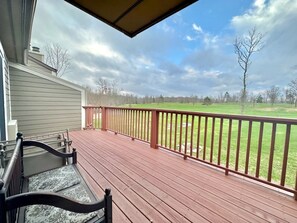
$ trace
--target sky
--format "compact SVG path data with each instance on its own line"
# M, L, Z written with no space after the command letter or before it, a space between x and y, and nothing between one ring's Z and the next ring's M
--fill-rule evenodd
M31 46L39 46L42 53L46 44L57 43L68 50L71 60L71 69L61 77L77 84L96 89L96 80L102 78L110 81L116 81L122 92L142 96L189 96L193 95L204 96L215 96L226 92L237 93L242 89L242 71L238 65L233 45L235 38L246 35L248 31L254 27L264 35L264 48L252 56L248 74L248 92L255 94L262 93L274 85L284 89L289 82L297 77L297 0L201 0L132 38L129 37L62 0L38 0L36 9L31 39Z

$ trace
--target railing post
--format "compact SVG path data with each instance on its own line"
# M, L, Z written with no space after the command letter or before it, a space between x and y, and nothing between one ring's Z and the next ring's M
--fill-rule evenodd
M107 108L103 107L101 108L102 116L101 114L102 121L102 125L101 130L106 131L107 131Z
M20 132L18 132L17 135L16 142L19 140L21 140L20 151L21 159L20 163L21 161L21 176L23 179L24 175L24 171L23 158L24 154L23 147L23 134Z
M92 123L92 119L91 115L92 116L91 112L91 108L89 107L85 107L85 129L87 129L91 128Z
M104 213L106 221L104 222L111 223L112 223L112 199L111 190L109 189L105 189L105 194L104 198L105 204L105 210L104 208L105 215Z
M5 192L4 183L1 178L0 180L0 208L1 206L0 211L0 222L4 222L3 223L7 222L6 215L6 196Z
M150 147L156 149L158 148L158 133L159 117L159 112L155 110L152 110L151 127L151 134Z

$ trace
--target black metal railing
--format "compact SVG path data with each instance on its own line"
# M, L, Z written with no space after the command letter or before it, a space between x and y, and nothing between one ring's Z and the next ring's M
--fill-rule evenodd
M2 178L0 182L0 199L6 199L6 197L8 197L19 194L21 193L23 173L23 166L22 164L23 160L23 155L22 140L23 142L22 134L18 134L17 136L16 143L14 150L6 167ZM11 210L6 213L5 209L1 207L0 210L0 222L7 222L11 223L16 221L17 211L16 209Z

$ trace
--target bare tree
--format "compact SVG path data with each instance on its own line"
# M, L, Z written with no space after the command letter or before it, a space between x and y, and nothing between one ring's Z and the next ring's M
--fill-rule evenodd
M58 77L62 77L63 75L69 71L70 65L70 57L67 50L62 48L59 44L53 43L55 44L47 44L45 47L45 54L46 52L45 59L45 63L54 68L57 70L57 75Z
M235 53L237 56L237 60L240 67L243 71L242 81L243 89L242 87L241 104L241 111L244 112L245 103L247 98L247 88L248 70L251 64L251 58L252 54L261 50L263 46L263 36L261 33L257 32L256 28L252 28L254 29L249 30L248 35L245 35L241 37L237 37L234 42Z
M297 78L293 80L289 83L289 92L294 99L295 105L296 108L297 106Z
M281 94L280 88L275 86L273 86L268 90L266 92L267 96L269 99L272 105L274 105L277 100Z
M96 82L97 87L98 85L98 90L99 94L101 94L106 95L108 92L109 85L107 80L103 79L104 78L99 78Z

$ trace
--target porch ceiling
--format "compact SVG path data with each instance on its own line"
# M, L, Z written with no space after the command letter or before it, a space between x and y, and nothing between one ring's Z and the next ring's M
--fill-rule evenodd
M170 0L165 1L153 0L128 0L124 1L120 0L98 1L72 0L64 0L75 6L95 17L115 28L122 32L130 37L134 37L134 36L157 23L184 8L197 1L197 0Z

